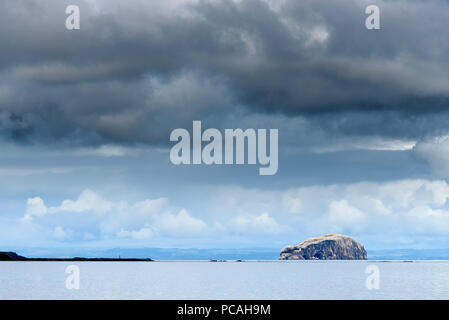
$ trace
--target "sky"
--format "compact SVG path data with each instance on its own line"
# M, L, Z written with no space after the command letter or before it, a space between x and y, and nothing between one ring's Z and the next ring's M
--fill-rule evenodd
M449 1L271 0L170 0L166 1L74 0L3 0L0 4L0 242L0 248L92 248L143 247L172 248L279 248L327 233L342 233L355 237L368 249L425 248L449 248L449 39L446 35ZM174 165L170 160L170 133L178 127L191 131L193 121L200 120L204 129L279 129L279 163L276 175L260 176L256 165ZM367 31L365 8L373 4L380 8L381 29ZM80 30L66 30L66 6L74 4L80 7Z

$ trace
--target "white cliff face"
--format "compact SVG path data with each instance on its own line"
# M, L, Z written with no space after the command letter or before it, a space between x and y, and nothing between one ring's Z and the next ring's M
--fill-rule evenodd
M291 245L286 247L281 250L280 259L283 260L367 260L367 255L366 250L362 244L348 236L337 234L328 234L321 236L308 239L297 245Z

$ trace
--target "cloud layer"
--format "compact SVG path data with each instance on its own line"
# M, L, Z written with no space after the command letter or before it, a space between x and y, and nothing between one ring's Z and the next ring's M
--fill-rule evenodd
M274 191L267 191L237 187L216 187L203 201L208 213L191 213L189 209L172 207L166 198L148 199L131 203L123 201L116 202L105 199L99 194L91 190L85 190L74 200L64 200L57 206L47 206L41 197L28 198L25 216L15 222L17 228L25 228L41 232L39 239L56 242L88 243L109 240L120 240L122 244L130 242L150 247L161 239L171 238L173 243L182 246L186 239L194 239L205 247L209 241L223 245L245 246L255 241L268 247L281 243L296 242L314 235L332 232L346 233L368 241L376 238L376 243L406 241L416 246L427 237L441 237L449 232L449 185L443 180L400 180L382 183L365 182L324 186L314 186ZM24 233L13 236L20 242ZM377 239L382 233L384 240Z
M375 1L381 9L382 28L378 31L367 31L364 26L364 9L368 2L311 0L303 1L224 0L210 1L133 1L132 6L121 1L79 1L82 19L82 30L69 32L64 27L66 1L51 1L39 2L6 0L0 6L0 29L9 31L0 35L1 43L8 43L0 54L0 134L13 140L39 143L48 141L71 144L137 143L156 144L167 143L169 131L176 127L188 127L192 120L203 120L215 127L235 127L243 117L249 126L274 125L281 115L295 119L301 129L285 128L292 136L305 129L313 135L353 137L362 136L414 140L446 131L449 85L448 63L449 41L441 31L449 17L449 4L445 1Z

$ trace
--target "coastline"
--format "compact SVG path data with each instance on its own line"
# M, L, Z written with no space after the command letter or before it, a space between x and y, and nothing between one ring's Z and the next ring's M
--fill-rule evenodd
M151 262L155 260L148 258L86 258L82 257L66 258L29 258L21 256L14 252L0 252L0 261L33 261L64 262Z

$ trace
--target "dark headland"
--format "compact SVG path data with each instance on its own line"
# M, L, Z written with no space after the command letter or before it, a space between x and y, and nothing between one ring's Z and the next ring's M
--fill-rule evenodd
M149 258L144 259L130 258L86 258L82 257L66 258L28 258L21 256L14 252L0 252L0 261L63 261L72 262L76 261L81 262L81 261L104 262L117 262L115 261L124 262L141 262L154 261Z

